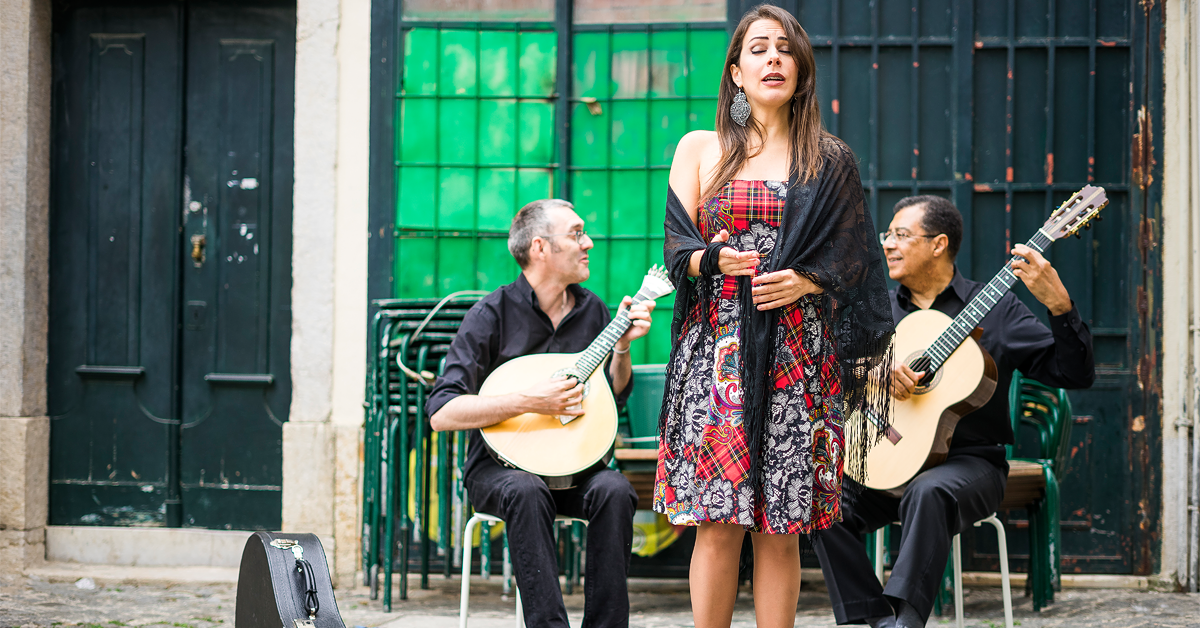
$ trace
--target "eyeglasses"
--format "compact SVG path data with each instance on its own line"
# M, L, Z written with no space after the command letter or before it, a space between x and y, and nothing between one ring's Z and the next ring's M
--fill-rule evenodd
M580 244L582 244L584 238L589 236L588 235L586 230L577 230L572 232L552 234L545 234L539 237L547 238L559 236L567 236L572 237Z
M890 231L886 232L878 233L880 245L884 245L889 238L894 238L900 245L910 238L918 237L923 238L935 238L941 234L933 235L914 234L903 231L894 232Z

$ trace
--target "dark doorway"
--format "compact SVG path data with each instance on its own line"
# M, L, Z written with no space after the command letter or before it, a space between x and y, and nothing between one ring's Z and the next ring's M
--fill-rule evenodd
M295 2L60 2L54 12L54 85L48 401L51 418L50 523L60 525L188 526L233 529L278 529L281 520L282 428L291 404L289 374L295 22Z

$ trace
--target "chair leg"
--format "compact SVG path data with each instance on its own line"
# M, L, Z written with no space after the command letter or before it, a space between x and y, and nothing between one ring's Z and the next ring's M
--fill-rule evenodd
M1005 616L1005 628L1013 628L1012 605L1006 535L1002 522L993 514L988 518L976 523L976 527L985 522L989 523L995 527L998 535L999 554L1002 580L1002 591Z
M952 545L952 557L954 573L954 600L956 616L956 622L957 628L964 628L964 612L961 555L961 546L960 535L956 534L953 538Z
M512 592L512 569L510 549L508 542L507 530L505 530L503 538L503 553L502 576L502 593L506 595Z
M472 516L467 522L464 529L463 542L462 579L461 587L459 628L466 628L468 615L469 599L471 556L471 549L473 545L473 536L475 527L483 520L477 516Z
M875 574L880 583L884 584L884 562L885 542L884 535L886 527L877 530L873 533L874 537L875 555Z

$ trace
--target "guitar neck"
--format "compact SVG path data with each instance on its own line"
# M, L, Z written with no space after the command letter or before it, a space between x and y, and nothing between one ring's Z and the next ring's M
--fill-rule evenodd
M930 373L935 372L964 341L1014 284L1018 280L1012 270L1012 263L1019 257L1013 256L1004 266L962 310L953 320L949 326L924 353L930 358ZM1052 238L1039 229L1025 245L1041 254L1053 242Z
M616 343L632 323L627 311L621 310L580 356L575 365L575 370L581 381L586 381L601 364L612 350ZM643 289L632 297L634 305L653 297Z

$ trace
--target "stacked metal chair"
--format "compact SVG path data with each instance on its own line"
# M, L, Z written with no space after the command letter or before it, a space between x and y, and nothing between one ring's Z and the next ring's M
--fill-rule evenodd
M1034 428L1038 436L1037 457L1027 460L1041 465L1045 481L1045 497L1029 509L1030 568L1026 588L1032 598L1035 611L1054 601L1054 591L1061 589L1061 506L1059 478L1064 472L1070 445L1070 433L1073 423L1071 405L1065 389L1049 387L1016 372L1009 390L1010 417L1014 435L1019 434L1022 424ZM1008 459L1021 460L1013 457L1013 445L1008 447Z
M464 553L463 529L471 514L461 477L466 458L467 434L458 432L433 433L424 406L435 379L442 374L448 349L468 309L488 292L463 290L441 299L387 299L372 302L377 309L369 331L366 386L361 558L365 584L371 587L371 599L379 599L381 586L384 612L392 611L392 575L399 571L399 599L407 599L409 570L416 566L422 589L429 589L429 573L437 568L448 578L471 558L469 549ZM567 523L556 527L560 552L560 571L567 576L565 592L570 594L580 581L584 541L583 525ZM486 579L492 568L491 525L483 522L480 531L480 568ZM511 589L511 574L505 559L505 593Z
M382 581L384 611L391 611L393 571L399 570L399 598L407 599L409 563L415 546L422 588L427 588L432 554L436 549L444 573L449 577L461 557L461 539L453 540L454 530L461 530L465 517L460 476L466 448L466 436L451 432L433 434L424 409L425 401L466 311L487 292L466 290L441 299L388 299L373 302L377 310L369 330L365 406L364 468L363 472L362 565L365 581L376 600ZM436 506L431 498L436 489Z

